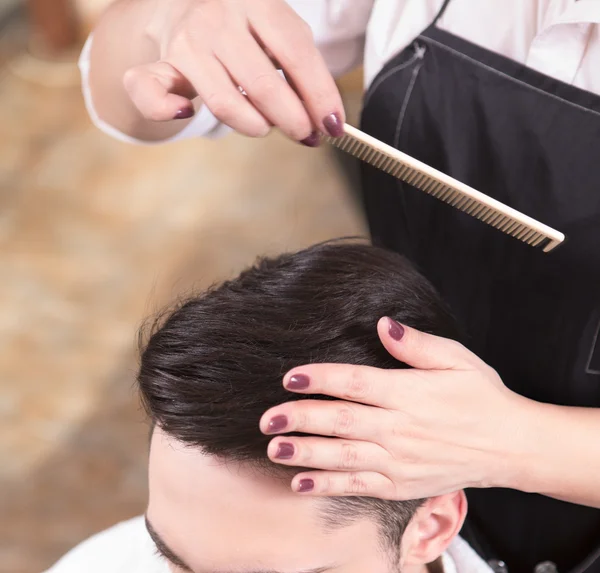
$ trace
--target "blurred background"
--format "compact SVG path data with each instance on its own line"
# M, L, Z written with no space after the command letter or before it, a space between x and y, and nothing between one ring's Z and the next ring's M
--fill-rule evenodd
M83 41L108 0L0 0L0 572L5 573L40 573L80 540L118 521L143 512L146 498L147 428L135 394L136 332L143 318L193 286L199 288L231 276L260 255L295 249L332 237L367 234L355 192L357 165L327 146L314 151L290 142L277 133L261 141L233 135L217 142L193 141L157 147L132 147L109 139L90 124L81 99L76 59ZM351 120L355 122L361 95L360 71L340 82Z

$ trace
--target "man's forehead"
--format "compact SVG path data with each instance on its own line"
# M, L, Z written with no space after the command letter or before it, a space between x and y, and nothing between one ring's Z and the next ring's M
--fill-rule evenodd
M354 530L354 526L337 530L327 530L322 519L323 500L294 494L290 484L243 464L227 463L177 442L157 429L153 438L150 458L148 518L169 547L196 571L277 571L294 573L323 567L363 545L379 547L376 524L357 524L361 531L359 536Z
M195 490L200 486L218 489L227 486L232 493L241 488L250 488L258 495L263 494L272 497L284 497L296 500L303 506L311 502L309 498L301 498L293 493L290 488L291 474L288 480L277 473L271 473L260 465L225 459L207 454L198 447L185 444L165 433L160 427L156 427L152 436L150 454L150 478L159 477L164 481L163 485L173 485L178 491L188 483Z
M145 518L145 525L150 536L156 545L158 552L172 564L182 569L187 572L194 573L193 571L205 573L284 573L281 571L262 569L245 569L238 571L234 571L230 569L220 571L214 570L208 571L205 564L202 569L195 569L189 565L173 550L170 547L156 530L146 515ZM324 573L333 569L338 565L335 563L329 563L326 565L292 572L295 573ZM286 568L286 573L290 573Z
M291 480L283 480L248 464L226 461L206 454L196 447L189 447L171 438L157 428L153 437L149 465L150 506L163 509L171 513L178 513L180 519L203 521L204 516L220 516L216 526L225 525L228 520L262 528L266 530L280 528L284 519L293 524L297 522L315 527L318 519L318 501L312 498L299 496L292 491L290 485ZM260 523L255 522L260 515Z

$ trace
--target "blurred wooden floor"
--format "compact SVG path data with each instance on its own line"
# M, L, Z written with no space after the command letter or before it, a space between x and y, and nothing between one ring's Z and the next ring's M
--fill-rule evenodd
M48 89L20 79L0 68L0 573L39 573L72 546L94 532L144 510L147 430L133 390L136 362L135 335L142 318L194 284L200 287L235 274L259 255L297 248L332 237L365 234L363 223L330 149L310 150L287 141L277 133L261 141L232 136L218 142L194 141L160 147L136 148L112 141L90 125L77 87Z

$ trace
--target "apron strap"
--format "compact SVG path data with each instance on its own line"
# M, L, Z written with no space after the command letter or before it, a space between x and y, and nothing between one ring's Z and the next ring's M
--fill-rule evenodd
M432 26L436 25L438 21L444 13L447 7L450 2L450 0L444 0L442 5L435 18L433 22L432 21Z

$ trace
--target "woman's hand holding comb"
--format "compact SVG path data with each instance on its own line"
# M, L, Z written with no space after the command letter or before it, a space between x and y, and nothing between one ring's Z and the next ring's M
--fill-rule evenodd
M194 115L193 99L198 98L223 123L248 136L265 136L274 125L291 138L309 145L318 145L320 131L337 137L343 133L344 109L337 87L314 41L309 27L284 0L135 0L118 2L108 10L95 32L91 55L90 84L96 107L105 121L135 136L150 139L163 137L166 133L157 131L158 122L187 119ZM123 37L117 42L114 36L117 25L122 27ZM181 122L173 122L169 129L181 129ZM290 83L277 71L283 69Z

